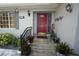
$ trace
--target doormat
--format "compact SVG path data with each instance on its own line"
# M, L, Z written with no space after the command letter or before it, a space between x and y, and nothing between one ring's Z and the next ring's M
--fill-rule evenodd
M47 36L37 36L37 38L47 38Z

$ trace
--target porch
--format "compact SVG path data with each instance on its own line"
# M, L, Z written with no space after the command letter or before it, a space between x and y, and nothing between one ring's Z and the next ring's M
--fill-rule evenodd
M52 42L55 40L57 40L58 43L59 41L59 45L64 43L66 43L68 48L70 49L71 48L73 49L75 53L79 54L79 28L78 24L79 26L79 19L78 21L79 17L78 18L79 14L79 6L78 6L79 4L66 4L62 3L64 4L59 3L61 4L54 3L56 4L51 3L49 4L9 4L5 5L6 4L1 5L0 3L0 9L1 7L0 12L0 33L10 33L14 35L15 37L20 38L25 40L23 41L22 45L24 44L23 48L24 47L26 46L28 47L29 45L29 49L26 49L31 52L31 46L33 49L33 53L30 55L37 55L35 54L40 55L40 54L43 55L55 55L54 46L56 45ZM34 41L31 45L28 41L30 41L25 37L28 37L28 35L34 36ZM31 31L30 32L30 33L26 31L24 32L25 31L24 30L28 27L32 27ZM11 55L13 55L16 54L17 50L16 48L16 51L14 50L13 49L8 51L15 51L15 53L13 54ZM53 38L49 38L51 33ZM3 55L9 55L7 54L3 54L3 52L0 54ZM2 42L1 40L1 44L5 45ZM4 41L4 38L0 39ZM52 29L53 31L55 33L52 33ZM23 31L24 33L23 37L22 35L23 33ZM3 49L0 50L3 51L5 50ZM45 52L44 54L41 52ZM28 34L26 35L25 35L26 33ZM49 49L46 48L50 47L49 48ZM65 51L66 50L62 51L65 52ZM25 47L24 49L26 50ZM8 7L6 6L8 5ZM40 20L41 18L41 22ZM10 52L12 53L14 52L12 52ZM43 20L45 21L42 21ZM51 48L52 47L54 48ZM45 50L47 51L44 51ZM40 53L37 53L38 52Z

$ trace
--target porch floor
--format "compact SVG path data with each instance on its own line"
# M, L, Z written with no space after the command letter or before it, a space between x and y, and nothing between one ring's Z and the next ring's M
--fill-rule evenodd
M35 37L34 42L32 45L32 52L30 56L55 56L56 55L55 50L55 45L53 41L51 40L49 39L51 38L39 38Z

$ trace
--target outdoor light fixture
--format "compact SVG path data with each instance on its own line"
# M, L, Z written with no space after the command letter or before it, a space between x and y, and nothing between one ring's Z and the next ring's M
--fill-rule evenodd
M28 16L30 16L30 10L28 10Z
M67 4L66 7L66 11L71 13L72 11L72 5L71 4Z

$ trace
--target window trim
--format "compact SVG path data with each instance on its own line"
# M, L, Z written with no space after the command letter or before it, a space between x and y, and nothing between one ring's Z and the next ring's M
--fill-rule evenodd
M16 13L18 12L13 11L0 11L0 13L6 13L7 12L8 14L8 20L9 24L8 22L9 27L7 28L1 28L0 26L0 29L16 29L17 24L16 26L16 19L17 21L16 16L17 18ZM15 21L15 27L11 27L10 24L11 26L10 22L10 18L9 14L11 13L15 13L15 20L13 20L13 15L12 17L12 21ZM2 17L3 19L3 16Z

